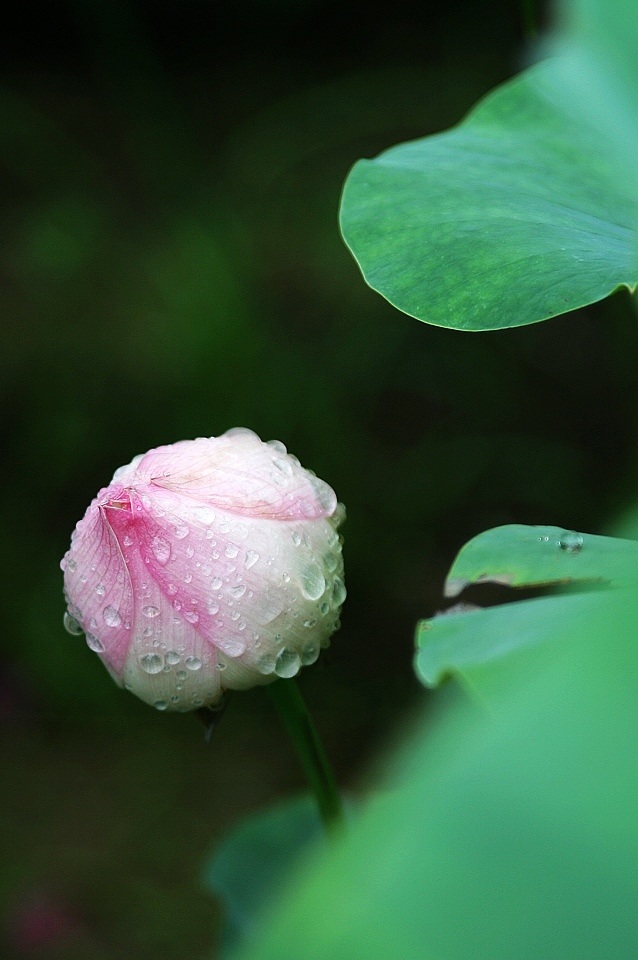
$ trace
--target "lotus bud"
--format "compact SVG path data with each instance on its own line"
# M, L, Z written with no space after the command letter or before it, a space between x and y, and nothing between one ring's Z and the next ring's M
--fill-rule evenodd
M117 471L109 485L100 491L73 533L70 547L62 562L67 610L64 622L70 633L85 633L87 644L102 660L116 682L159 710L185 711L220 705L225 689L246 689L296 674L302 665L314 663L334 632L345 595L341 541L337 529L345 514L331 487L303 468L278 440L264 443L251 430L233 429L219 437L185 441L153 449Z

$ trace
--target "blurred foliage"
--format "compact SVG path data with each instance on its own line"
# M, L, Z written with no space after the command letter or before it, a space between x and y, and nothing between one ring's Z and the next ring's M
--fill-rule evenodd
M635 685L638 680L635 635L638 604L634 588L588 594L589 606L553 624L552 643L541 650L518 649L507 682L491 691L489 715L477 712L457 695L437 719L419 727L406 752L385 779L386 790L374 797L345 840L296 873L282 904L257 936L234 956L250 960L327 960L337 955L348 960L467 960L559 958L563 960L622 960L634 954L638 936L636 794L637 785Z
M431 3L399 3L380 11L360 2L257 0L242 4L119 2L16 7L16 24L0 38L1 277L5 318L0 366L3 508L0 515L5 621L1 653L0 706L7 735L0 747L5 779L0 906L4 955L96 958L209 957L219 914L197 885L203 851L245 814L299 787L303 781L263 694L236 696L208 749L193 718L160 716L117 689L93 654L63 632L60 560L74 525L117 466L156 444L248 425L266 439L277 438L335 488L348 509L345 556L349 593L341 635L301 683L343 783L360 790L366 759L380 752L422 694L411 670L415 620L437 609L446 568L463 541L494 524L542 522L597 532L632 501L636 480L637 332L624 297L538 327L471 336L423 326L401 315L365 287L337 232L339 190L353 159L456 122L480 95L519 68L525 49L515 3L459 4L451 13Z

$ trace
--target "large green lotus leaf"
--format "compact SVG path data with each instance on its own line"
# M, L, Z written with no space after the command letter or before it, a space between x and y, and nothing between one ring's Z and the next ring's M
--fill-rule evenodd
M444 590L446 597L455 597L466 587L472 584L491 582L516 587L551 584L572 585L584 584L616 586L638 581L638 541L578 533L553 526L529 526L512 524L491 529L476 536L463 547L454 562L446 580Z
M566 63L559 56L537 65L489 94L460 125L445 133L393 147L373 160L359 160L347 178L342 199L341 224L343 235L369 284L401 310L430 324L468 330L485 330L517 326L539 321L599 300L623 286L633 291L638 280L638 186L618 162L616 144L608 144L596 123L590 124L583 110L570 111L564 95ZM572 80L579 68L568 60Z
M636 690L638 686L636 643L638 603L633 591L611 590L584 595L592 601L587 621L560 622L537 670L501 693L497 710L477 716L455 700L435 720L431 708L416 729L399 779L394 772L344 840L295 877L278 909L269 913L257 942L237 955L242 960L484 960L622 960L635 956L638 939L638 798Z

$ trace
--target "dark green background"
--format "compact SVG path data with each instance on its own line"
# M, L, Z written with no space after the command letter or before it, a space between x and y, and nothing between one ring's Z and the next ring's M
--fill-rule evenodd
M365 792L369 760L383 752L420 696L411 664L415 621L440 607L443 578L457 549L474 534L495 524L541 522L599 533L632 498L636 477L637 330L627 296L541 325L497 333L466 334L427 327L397 312L366 287L337 233L340 186L355 159L456 123L478 97L524 65L526 46L515 0L478 4L399 3L383 8L364 3L261 0L239 3L184 2L23 5L0 39L0 101L2 340L0 355L3 611L0 687L2 794L0 892L2 953L8 957L196 959L212 956L220 912L199 884L203 857L240 817L302 786L301 774L263 691L235 696L209 747L193 717L159 715L116 688L94 655L63 631L60 560L75 522L115 468L154 445L249 425L265 439L277 438L334 487L348 509L345 552L349 598L332 648L300 680L344 787Z

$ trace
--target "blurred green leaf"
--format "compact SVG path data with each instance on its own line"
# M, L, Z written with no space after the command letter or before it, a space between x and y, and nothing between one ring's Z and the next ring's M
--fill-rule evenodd
M443 134L399 145L374 159L357 162L346 181L341 212L343 236L361 266L366 281L402 311L432 324L460 329L483 330L518 326L539 321L599 300L622 286L634 290L638 277L637 241L638 197L633 181L620 175L606 148L580 116L572 117L561 102L561 61L552 59L533 68L488 95L459 126Z
M637 598L634 591L611 591L579 596L592 602L585 609L555 626L550 649L499 696L497 711L479 721L462 701L454 702L433 727L420 726L404 758L403 780L373 800L344 842L295 878L279 908L265 924L261 940L236 955L243 960L414 960L548 960L627 960L638 941L638 832L635 688L638 681L636 649Z
M638 37L638 5L632 0L564 0L558 6L563 15L562 29L552 44L561 57L558 61L561 99L571 112L587 118L587 122L596 127L598 136L607 143L616 160L617 176L635 180L638 170L638 66L635 54Z
M456 597L467 586L478 583L496 583L514 587L553 584L620 584L638 580L638 542L575 532L552 526L529 526L512 524L494 528L476 536L463 547L454 562L446 580L444 591L446 597Z
M222 935L222 952L224 956L239 940L243 941L253 933L257 918L279 892L293 865L298 862L301 855L324 836L315 800L307 794L285 802L249 818L232 831L218 847L205 869L204 878L205 887L219 897L225 909L225 923Z

